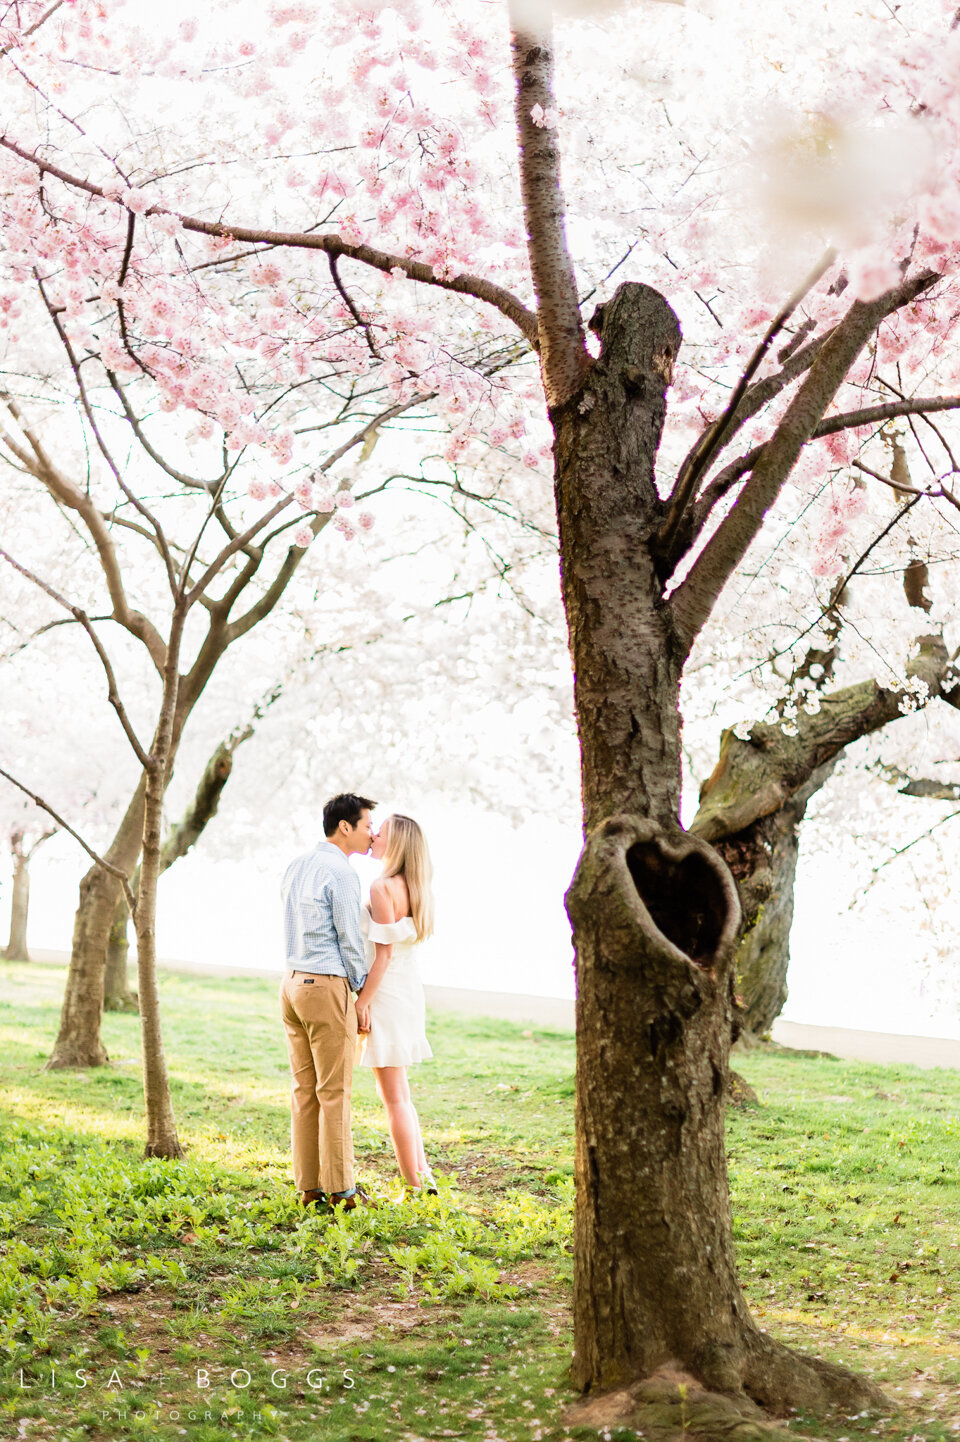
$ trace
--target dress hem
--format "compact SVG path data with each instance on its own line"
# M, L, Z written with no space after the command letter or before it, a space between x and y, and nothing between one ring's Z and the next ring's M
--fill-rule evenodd
M414 1056L407 1055L397 1057L395 1053L388 1053L388 1059L383 1059L378 1056L376 1060L370 1060L366 1053L361 1059L357 1065L368 1068L398 1066L410 1066L432 1058L434 1053L428 1048Z

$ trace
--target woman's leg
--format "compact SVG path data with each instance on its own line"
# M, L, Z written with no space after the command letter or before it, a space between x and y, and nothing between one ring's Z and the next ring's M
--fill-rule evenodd
M429 1166L426 1159L418 1115L415 1106L411 1100L410 1107L417 1135L417 1165L419 1173L429 1172Z
M405 1067L381 1067L374 1070L378 1092L387 1112L389 1130L399 1168L405 1182L414 1187L419 1186L419 1174L426 1166L417 1114L411 1100Z

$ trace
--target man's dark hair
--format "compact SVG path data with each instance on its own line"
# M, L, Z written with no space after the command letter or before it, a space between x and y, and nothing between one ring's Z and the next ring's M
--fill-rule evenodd
M323 807L323 825L325 838L333 835L338 829L340 821L346 821L351 828L356 827L364 810L373 810L377 803L365 797L350 793L344 793L333 797Z

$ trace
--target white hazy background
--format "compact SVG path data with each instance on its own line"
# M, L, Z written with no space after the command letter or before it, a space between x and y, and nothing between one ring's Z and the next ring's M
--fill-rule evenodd
M424 979L428 984L568 998L574 995L570 934L561 901L579 853L579 831L534 816L518 828L481 808L427 802L413 809L427 832L435 864L438 923L436 934L422 952ZM847 909L856 885L839 856L802 859L798 879L786 1021L960 1039L960 1014L920 960L925 949L909 918L899 926ZM160 883L158 954L167 959L281 971L279 879L286 862L313 842L308 838L293 839L289 853L265 853L247 862L211 862L200 852L176 864ZM75 846L57 837L36 854L32 877L30 943L35 949L69 949L77 884L86 867ZM0 891L0 946L8 933L10 884L6 874ZM363 858L358 864L366 888L379 868Z

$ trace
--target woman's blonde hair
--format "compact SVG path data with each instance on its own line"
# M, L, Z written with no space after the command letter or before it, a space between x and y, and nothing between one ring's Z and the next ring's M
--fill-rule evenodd
M389 826L383 860L383 879L400 874L406 882L410 906L410 912L419 942L425 941L434 931L434 903L432 891L433 869L425 837L418 823L411 818L400 813L388 817Z

